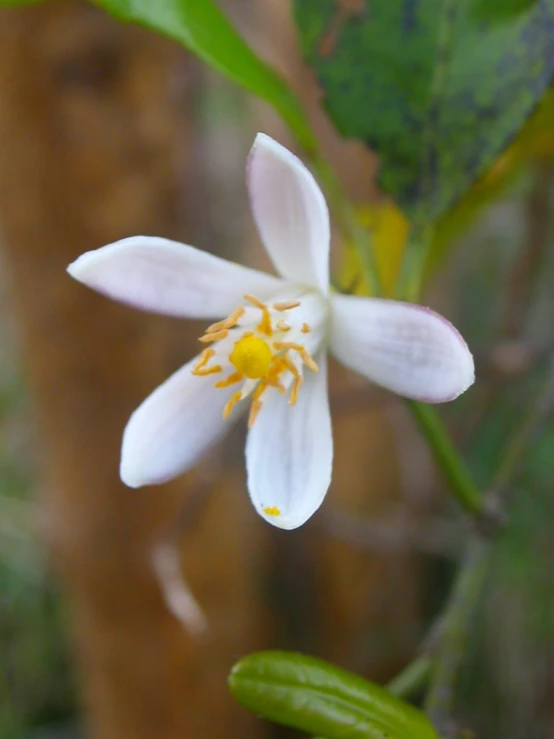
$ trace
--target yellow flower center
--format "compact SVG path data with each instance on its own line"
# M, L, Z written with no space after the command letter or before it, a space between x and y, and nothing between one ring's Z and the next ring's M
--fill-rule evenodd
M267 342L263 339L254 335L245 335L235 343L229 359L239 373L250 379L257 380L267 377L273 358L273 353Z
M300 300L291 300L272 304L271 308L254 296L244 295L245 301L262 312L260 320L253 330L244 332L234 343L233 348L227 358L235 371L213 385L217 388L225 388L243 382L242 389L234 392L222 410L224 418L228 417L239 401L251 395L252 402L248 424L252 426L262 407L262 396L268 387L276 388L281 394L289 394L289 405L295 405L303 381L302 370L303 365L315 373L319 370L317 365L303 344L299 343L301 336L311 333L311 326L303 321L297 332L298 342L287 341L293 328L291 324L283 319L282 315L300 306ZM199 341L214 345L229 337L230 332L240 333L239 322L247 310L241 305L229 317L209 326ZM192 374L198 377L223 373L222 364L210 364L217 354L212 345L202 352L192 370ZM276 511L267 515L279 515Z

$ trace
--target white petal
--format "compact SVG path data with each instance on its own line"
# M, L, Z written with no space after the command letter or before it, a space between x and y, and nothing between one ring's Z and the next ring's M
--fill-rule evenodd
M262 241L278 272L286 279L314 287L324 293L328 293L330 232L328 209L322 192L311 174L298 158L285 148L264 134L258 134L251 151L247 166L247 179L252 211Z
M474 365L472 356L464 340L459 333L447 320L428 308L397 301L336 295L332 299L332 324L331 349L341 362L376 383L400 395L430 403L438 403L453 400L474 382Z
M261 411L253 426L248 432L246 455L249 494L257 511L266 521L280 528L293 529L305 523L320 506L330 485L333 449L326 376L326 359L323 353L318 359L320 371L316 374L306 370L304 384L299 393L297 405L290 407L287 400L275 390L268 391ZM279 515L272 515L263 509L273 509L279 510Z
M158 237L134 236L84 254L68 267L69 274L86 285L112 298L141 309L178 317L201 318L220 318L230 313L241 301L244 294L252 293L263 299L282 288L283 282L279 279L225 260L190 246Z
M132 415L125 429L123 437L120 473L124 483L131 487L163 483L190 469L207 450L229 427L231 419L223 420L222 410L229 397L238 388L215 389L212 384L224 375L195 376L190 373L196 358L178 370L145 400Z

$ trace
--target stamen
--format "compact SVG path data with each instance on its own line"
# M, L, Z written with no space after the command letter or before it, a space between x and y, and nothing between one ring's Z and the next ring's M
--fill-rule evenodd
M193 369L192 373L196 376L207 376L212 374L216 374L222 372L222 365L213 365L215 366L197 369Z
M287 301L274 303L272 307L279 312L283 312L300 306L301 302L297 300L291 300Z
M252 396L253 400L254 404L260 397L267 388L268 387L268 383L267 379L263 379L258 385L254 391Z
M302 385L303 381L303 376L297 375L294 380L292 384L289 399L289 405L292 406L296 405L298 397L298 393Z
M287 332L291 330L291 326L281 319L277 322L276 327L278 331L283 332Z
M227 419L236 405L242 398L242 391L238 391L233 394L225 406L223 410L223 419Z
M241 306L232 312L230 316L224 319L213 324L206 329L206 334L217 332L223 329L229 329L234 327L238 322L245 312L245 308Z
M226 378L215 383L214 387L218 389L225 388L237 383L243 380L244 376L238 372L234 372Z
M259 325L257 326L257 330L270 337L273 333L271 322L271 316L268 308L263 302L254 296L248 295L244 295L245 300L262 311L262 319Z
M266 305L259 299L254 296L250 295L243 295L244 299L255 307L263 311L267 309Z
M202 369L215 354L215 350L212 348L206 348L200 353L197 363L193 367L193 374L198 370Z
M270 386L275 387L281 393L279 394L284 394L286 393L286 389L282 383L281 383L277 377L268 377L267 380L267 385Z
M305 322L303 324L302 323L301 332L305 334L310 332L311 330L311 328L309 324Z
M292 373L294 377L299 377L299 372L296 366L292 360L287 355L281 356L281 360L288 370Z
M199 338L199 341L205 343L215 342L227 337L229 333L227 329L223 329L207 333Z
M204 376L221 372L222 370L221 365L216 365L210 368L206 367L209 361L217 354L213 348L206 348L200 355L192 370L192 374L196 376Z
M261 409L264 404L259 400L253 400L250 410L248 422L248 427L251 428L256 420Z
M299 344L291 342L275 342L274 345L277 350L293 350L298 352L306 366L314 372L318 372L319 369L317 364L306 349Z

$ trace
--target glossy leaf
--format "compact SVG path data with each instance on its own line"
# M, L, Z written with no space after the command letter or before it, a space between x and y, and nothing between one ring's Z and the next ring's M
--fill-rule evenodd
M269 651L252 654L240 661L232 670L229 681L231 690L238 702L264 718L329 739L437 739L437 735L429 721L421 711L403 702L379 686L321 660L292 652Z
M287 84L275 71L256 55L238 34L232 25L213 0L94 0L100 5L121 19L141 23L175 40L196 55L211 67L254 94L270 103L287 123L300 143L308 150L315 149L315 139L307 121L301 104Z
M554 0L350 0L294 0L295 16L306 61L315 69L324 93L324 105L339 131L346 136L361 139L381 157L380 184L411 217L417 212L433 220L447 210L489 166L520 129L548 87L554 73Z

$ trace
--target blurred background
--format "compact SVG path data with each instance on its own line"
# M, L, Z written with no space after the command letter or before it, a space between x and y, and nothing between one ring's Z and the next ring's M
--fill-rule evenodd
M242 427L236 428L195 472L157 489L128 490L117 479L121 432L131 411L160 381L195 352L202 325L141 314L95 295L66 276L65 266L83 252L128 235L146 233L178 239L232 259L267 267L248 212L243 164L256 131L262 130L291 146L282 124L264 107L215 76L173 44L137 27L120 25L90 4L62 0L0 14L0 739L222 739L230 736L277 739L294 733L261 722L233 703L226 688L227 671L238 658L257 648L291 648L322 656L375 680L388 680L410 660L447 595L470 528L447 497L413 422L399 401L333 365L331 379L336 458L332 488L321 511L299 532L271 529L252 510L245 491ZM522 429L532 430L509 485L509 524L496 543L465 658L458 702L465 723L486 739L545 739L554 735L554 504L553 327L554 323L553 106L548 98L529 126L441 226L425 301L455 321L475 353L479 381L469 393L442 411L484 488L493 483L504 460L516 454ZM385 279L395 274L407 224L375 187L376 161L361 146L339 140L318 109L318 89L299 57L287 4L279 0L226 0L225 8L255 48L292 80L309 107L324 148L371 228ZM206 636L192 636L167 608L166 599L179 586L179 571L201 605L210 625Z

